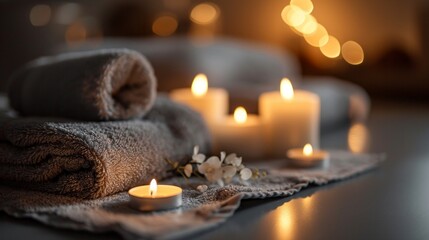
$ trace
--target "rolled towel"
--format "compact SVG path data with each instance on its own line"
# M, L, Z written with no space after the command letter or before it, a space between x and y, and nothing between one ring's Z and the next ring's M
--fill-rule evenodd
M0 183L9 185L58 194L83 198L97 198L126 190L134 186L146 183L153 178L159 179L167 176L167 171L170 167L166 160L175 161L184 161L191 157L193 146L198 144L203 152L207 151L210 144L208 131L200 115L186 107L172 102L164 98L158 98L152 110L142 119L123 121L97 122L73 122L69 120L38 118L16 118L0 119Z
M126 49L112 49L108 50L101 50L63 54L51 57L42 57L31 62L14 74L10 80L9 97L11 106L22 115L49 116L64 117L91 121L128 119L141 117L152 107L156 94L156 80L150 63L138 52Z

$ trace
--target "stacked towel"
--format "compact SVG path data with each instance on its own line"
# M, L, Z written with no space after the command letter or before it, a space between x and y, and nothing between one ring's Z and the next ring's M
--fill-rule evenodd
M124 49L117 49L68 54L37 59L22 69L12 78L9 99L12 107L25 117L14 118L7 115L0 116L0 183L68 196L92 199L116 193L147 182L154 178L159 179L165 177L170 166L167 161L182 161L190 159L194 145L199 145L202 151L207 151L210 145L208 130L199 114L184 106L172 102L164 97L156 97L156 80L151 66L140 53Z
M24 187L41 191L82 198L97 198L126 190L134 186L149 182L153 178L164 178L170 167L165 159L176 161L189 160L194 145L199 145L203 151L207 151L209 146L209 134L201 116L186 107L160 97L145 118L126 121L92 122L78 122L62 119L34 118L4 118L0 120L0 182L15 186Z
M128 119L142 117L151 107L156 95L156 79L151 66L141 54L135 51L124 49L112 49L63 54L52 57L43 57L29 63L12 77L9 89L9 95L11 106L23 115L52 116L57 116L91 121Z

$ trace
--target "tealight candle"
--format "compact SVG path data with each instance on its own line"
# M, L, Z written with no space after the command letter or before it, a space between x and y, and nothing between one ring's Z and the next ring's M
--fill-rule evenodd
M236 153L240 156L242 156L247 159L257 159L263 157L264 153L263 132L261 122L259 117L251 114L247 114L247 112L242 106L235 109L233 116L228 116L225 120L215 125L214 134L214 138L215 152L224 151L228 153Z
M309 167L326 166L329 162L329 153L325 151L317 150L312 151L314 150L311 144L306 144L303 148L299 148L291 149L287 152L287 156L290 162L293 166L302 167Z
M268 153L271 157L283 157L286 150L293 148L300 147L307 143L311 143L313 146L318 147L319 141L320 109L320 100L317 95L307 91L294 91L291 82L286 78L281 80L280 91L264 93L260 96L259 109L264 126Z
M228 111L228 94L226 90L219 88L208 88L208 81L206 75L202 74L198 74L194 79L192 84L191 89L176 89L171 92L170 97L174 100L189 106L201 114L208 123L216 122L219 121L225 117Z
M138 186L133 188L128 191L130 198L130 206L138 210L145 211L149 211L164 210L169 209L176 208L182 205L182 190L180 187L169 185L157 185L156 181L154 178L149 185Z

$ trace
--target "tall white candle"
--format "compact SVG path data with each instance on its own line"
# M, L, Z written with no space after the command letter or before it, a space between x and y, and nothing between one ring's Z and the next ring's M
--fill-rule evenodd
M213 132L214 134L214 138L215 152L224 151L228 153L235 153L238 155L250 160L257 159L261 159L265 154L263 141L264 142L262 125L259 117L255 115L248 115L246 111L243 107L238 107L234 112L234 116L229 116L223 121L216 124Z
M294 91L289 79L285 78L281 80L280 91L264 93L260 96L259 105L259 110L264 126L268 155L272 157L285 157L287 149L301 147L308 143L318 148L319 144L320 112L320 99L316 94L306 91Z
M209 125L216 122L220 121L227 115L228 109L228 94L226 90L219 88L208 88L208 81L206 75L202 74L198 74L194 79L191 88L178 89L171 91L170 97L174 100L189 106L201 114Z

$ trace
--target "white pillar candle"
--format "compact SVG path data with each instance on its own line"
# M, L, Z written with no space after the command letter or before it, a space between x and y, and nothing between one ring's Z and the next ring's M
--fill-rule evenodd
M225 151L227 153L235 153L245 159L259 159L264 156L263 131L261 121L259 117L255 115L248 115L246 111L242 106L235 109L233 116L229 116L223 121L216 124L214 130L214 143L216 151L215 152Z
M194 79L191 88L173 90L170 95L171 98L176 101L184 104L189 106L201 114L208 124L210 125L213 123L220 121L227 115L228 109L228 94L226 90L219 88L208 88L208 82L207 77L203 74L198 74Z
M292 148L303 147L307 142L318 148L319 144L320 112L320 99L316 94L306 91L294 91L289 79L285 78L281 82L280 91L264 93L260 96L259 105L260 114L264 125L266 142L269 156L274 157L285 157L286 151Z

